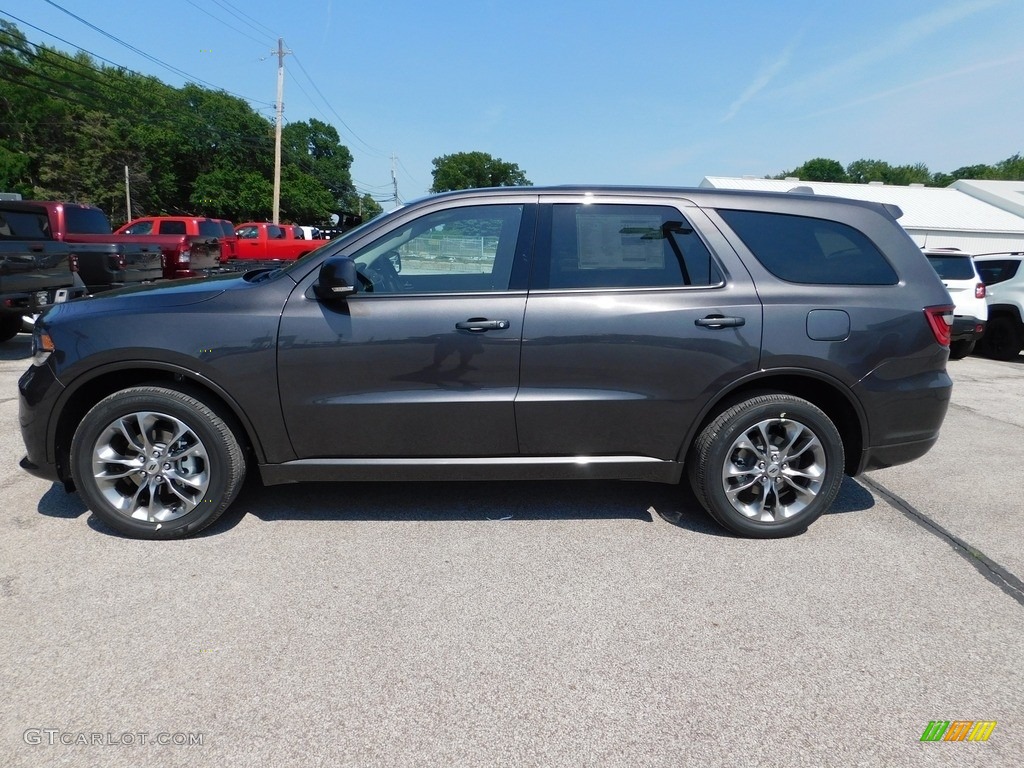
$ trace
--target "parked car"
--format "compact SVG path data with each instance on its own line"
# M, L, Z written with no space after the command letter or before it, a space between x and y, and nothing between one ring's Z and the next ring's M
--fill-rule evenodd
M293 260L299 258L326 243L326 240L315 240L297 239L291 225L280 225L264 222L247 222L236 226L235 230L238 240L238 259L257 260Z
M145 245L158 248L161 253L162 277L169 279L195 277L216 266L219 254L219 244L211 238L176 234L113 234L107 216L101 209L85 204L50 201L24 201L7 203L13 205L30 206L34 209L44 208L47 212L49 233L54 240L76 244L122 244L134 246Z
M26 317L33 317L51 305L84 295L86 289L77 272L77 264L69 245L52 240L45 211L6 207L9 201L0 201L0 342L8 341L21 331Z
M716 521L740 535L765 538L798 534L829 508L846 474L913 461L935 444L952 387L946 371L954 306L936 273L898 223L898 207L807 195L704 190L555 187L490 189L441 194L395 209L283 268L69 302L48 311L36 325L32 365L18 383L25 470L76 489L99 518L131 537L172 538L195 533L212 523L232 503L250 467L269 485L302 481L621 479L677 483L686 472L698 499Z
M1006 252L978 255L974 257L975 265L986 286L989 317L987 331L979 346L979 351L986 355L999 360L1015 360L1024 348L1024 270L1020 267L1024 258L1024 252Z
M956 248L930 248L923 251L949 292L954 304L954 320L951 333L950 354L951 359L961 359L971 354L977 342L984 335L988 314L986 299L986 287L975 267L971 255Z

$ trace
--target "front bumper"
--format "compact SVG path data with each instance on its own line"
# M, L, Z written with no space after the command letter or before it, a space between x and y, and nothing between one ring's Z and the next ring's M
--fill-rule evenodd
M21 376L18 383L19 397L19 425L27 453L20 463L21 468L38 477L55 482L63 482L71 478L68 469L58 457L58 452L54 444L51 419L57 399L65 388L56 378L49 364L33 365Z

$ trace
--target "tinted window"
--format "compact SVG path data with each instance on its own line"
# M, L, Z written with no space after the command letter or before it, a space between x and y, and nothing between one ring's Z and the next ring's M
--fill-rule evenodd
M896 273L881 253L864 234L847 225L828 220L783 214L751 211L720 210L719 214L736 233L763 266L775 276L793 283L863 285L888 285L899 282Z
M965 255L956 256L952 255L940 255L928 254L927 258L941 279L948 280L975 280L975 274L970 257Z
M266 226L267 238L270 239L285 239L285 233L281 228L275 225L269 224Z
M981 278L985 285L993 285L1013 278L1016 274L1020 265L1020 260L1014 259L1007 259L1003 260L995 260L977 261L975 264Z
M0 211L0 238L35 239L50 239L48 216L45 210L40 209L35 211L28 210L24 211Z
M224 236L231 237L235 236L234 228L230 221L225 220L221 220L219 223Z
M76 234L111 234L111 229L109 223L104 213L98 209L64 205L66 232Z
M160 234L186 234L186 224L182 221L161 221L159 224L159 230Z
M199 235L205 237L222 237L222 229L220 224L212 219L199 220Z
M136 223L126 228L123 234L134 235L147 235L152 233L153 223L151 220L145 220Z
M403 226L357 252L353 257L360 272L368 282L365 290L378 293L484 291L508 289L524 205L486 205L450 209L426 215Z
M589 205L558 204L551 207L550 243L547 275L538 275L535 287L565 288L666 287L718 285L722 282L722 276L708 249L676 209L664 206L593 204Z

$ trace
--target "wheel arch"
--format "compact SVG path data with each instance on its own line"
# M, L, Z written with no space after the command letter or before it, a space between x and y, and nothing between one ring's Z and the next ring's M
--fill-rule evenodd
M97 403L110 394L133 386L146 385L162 386L197 397L229 423L246 453L251 453L259 464L265 460L264 452L252 423L234 399L213 382L193 371L171 364L153 362L135 363L127 362L103 366L76 380L62 393L55 407L59 415L51 426L51 444L58 473L66 485L71 484L70 467L70 455L71 441L76 427L88 411Z
M845 457L844 472L849 475L856 475L868 432L866 416L861 405L846 386L832 377L800 370L775 370L759 372L736 383L709 402L688 432L679 457L686 463L691 460L690 454L697 437L711 421L724 411L741 401L763 394L787 394L804 399L821 409L835 425L842 438Z

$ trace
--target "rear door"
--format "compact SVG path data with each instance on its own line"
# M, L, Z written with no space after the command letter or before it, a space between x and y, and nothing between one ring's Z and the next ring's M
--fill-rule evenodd
M519 393L515 403L521 453L528 456L617 455L675 459L688 430L706 402L729 384L758 367L763 311L747 271L699 209L682 201L553 197L542 200L537 251L525 320Z

